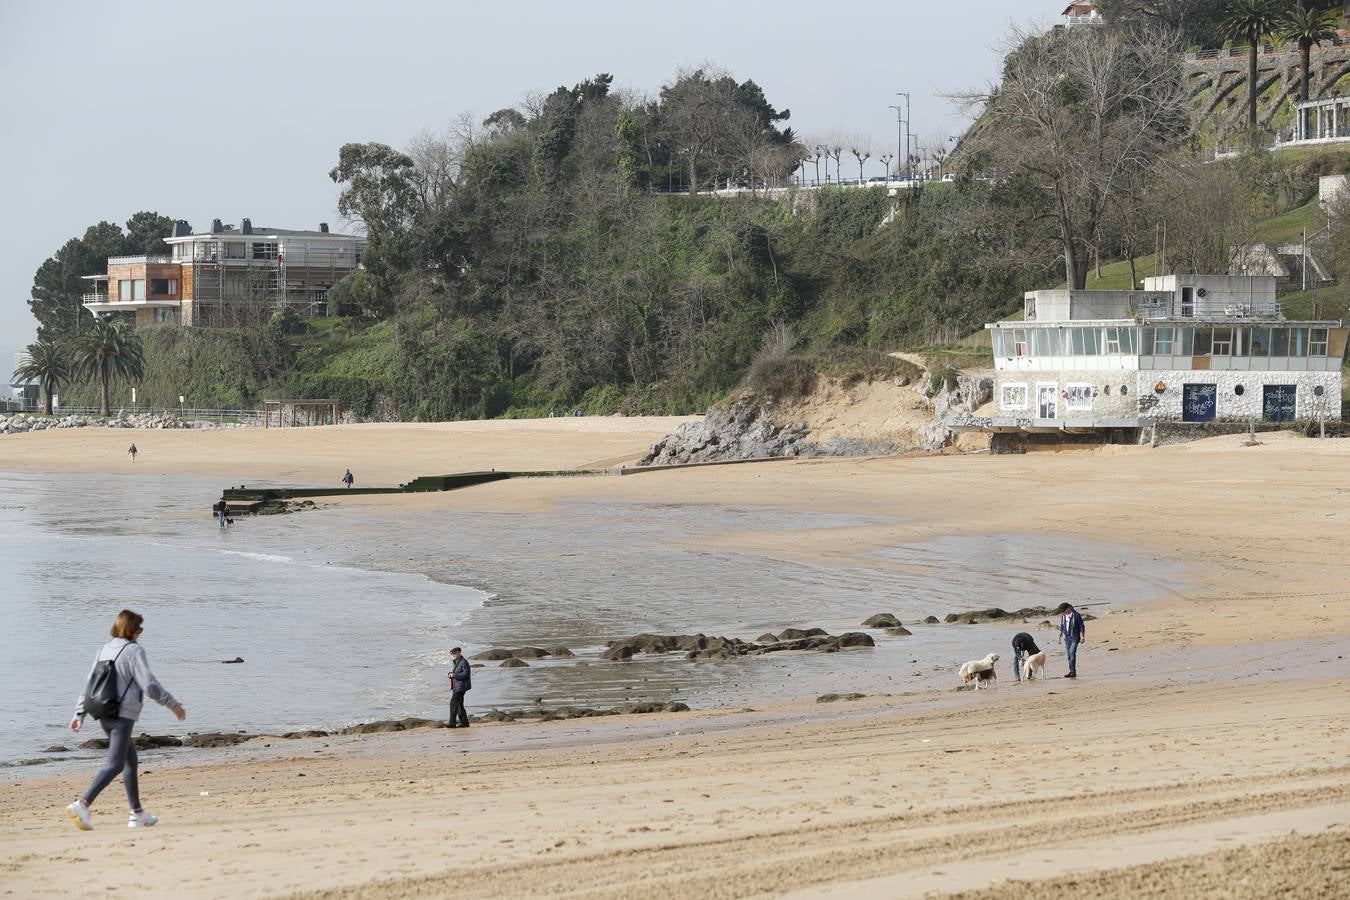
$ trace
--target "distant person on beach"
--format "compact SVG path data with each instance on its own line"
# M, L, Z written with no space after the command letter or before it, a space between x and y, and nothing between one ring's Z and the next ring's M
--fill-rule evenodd
M461 727L466 728L470 725L464 706L464 694L471 689L471 669L468 660L462 656L461 648L456 647L451 650L453 668L448 677L451 683L451 697L448 727L452 728Z
M133 442L128 449L129 454L134 465L136 456L138 452L136 445Z
M1085 639L1085 625L1082 617L1071 604L1063 603L1056 610L1061 616L1059 628L1059 642L1065 646L1069 669L1066 678L1076 678L1076 657L1079 644Z
M341 481L345 486L346 488L350 489L354 482L354 477L350 469L347 469Z
M1016 680L1021 681L1021 668L1027 657L1040 651L1031 635L1025 632L1018 632L1012 640L1014 672Z
M219 524L222 529L226 528L230 521L228 513L228 501L223 497L219 504Z
M185 720L185 709L158 681L150 670L145 652L137 640L143 630L143 616L125 609L118 614L110 631L112 639L101 648L96 657L90 681L102 661L111 661L118 701L115 708L98 720L109 741L107 760L83 795L66 809L80 830L92 830L90 805L121 771L130 807L129 827L154 826L158 820L141 805L138 788L138 758L133 738L133 730L146 696L170 709L179 721ZM69 728L77 733L81 730L90 698L83 694L78 701Z

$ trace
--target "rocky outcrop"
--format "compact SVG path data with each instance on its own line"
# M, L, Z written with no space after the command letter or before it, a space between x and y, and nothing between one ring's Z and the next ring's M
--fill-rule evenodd
M991 400L993 393L993 381L992 377L959 375L946 381L934 392L931 387L924 394L932 399L934 419L921 430L921 449L932 451L938 450L950 444L955 435L945 423L951 418L971 416L978 408Z
M501 662L500 667L503 668L528 667L529 664L523 660L515 657L511 657Z
M866 633L852 632L834 636L819 628L800 629L788 628L775 635L768 632L754 643L735 638L709 636L701 633L692 635L665 635L641 634L610 642L600 658L611 660L630 660L637 654L656 654L682 651L688 659L702 660L752 656L785 651L804 651L835 652L839 650L874 646L874 640Z
M868 618L862 623L862 627L873 628L897 628L902 625L901 621L891 613L879 613Z
M702 420L683 424L674 432L653 446L638 464L643 466L801 456L807 432L805 424L799 422L780 427L770 420L767 407L757 398L742 396L727 406L710 408Z

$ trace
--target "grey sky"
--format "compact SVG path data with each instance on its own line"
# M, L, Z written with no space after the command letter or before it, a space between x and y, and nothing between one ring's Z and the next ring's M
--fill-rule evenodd
M790 125L806 137L835 130L870 135L879 153L895 144L894 91L911 92L913 132L921 137L959 133L962 119L940 93L987 84L998 72L996 48L1010 21L1051 21L1063 4L1047 0L896 0L843 4L688 2L645 3L578 0L568 3L509 0L494 3L414 2L263 2L229 0L219 3L0 3L0 122L6 123L0 161L0 375L8 376L14 354L32 340L35 326L26 305L35 269L65 241L101 219L121 224L137 210L152 210L205 227L213 217L279 227L313 228L322 220L338 224L335 187L326 177L343 142L378 141L402 148L419 131L441 129L463 110L481 117L534 91L574 84L602 70L614 75L616 85L652 95L681 67L709 61L760 84L771 104L792 110Z

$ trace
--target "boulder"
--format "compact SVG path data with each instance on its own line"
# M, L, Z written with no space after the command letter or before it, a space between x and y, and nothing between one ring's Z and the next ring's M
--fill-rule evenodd
M859 693L828 693L818 697L816 703L827 703L843 701L853 701L863 699L866 695Z
M300 739L309 738L328 737L331 733L321 730L312 730L306 730L284 733L282 737L288 739Z
M226 660L222 660L222 664L241 664L244 662L243 658L238 656L233 659Z
M253 735L243 733L208 732L191 734L182 741L182 746L201 748L216 748L232 746L251 739Z
M490 661L496 661L510 659L513 655L513 651L505 649L491 649L482 652L471 657L470 659Z
M896 628L902 625L899 619L890 613L879 613L868 618L862 623L862 627L873 628Z
M940 620L936 616L928 615L923 621L924 624L938 624Z
M624 661L631 660L633 656L633 648L627 644L619 644L608 648L600 654L600 659L611 661Z
M828 632L819 628L800 629L792 628L786 628L778 634L779 641L786 641L795 640L817 636L827 636Z
M142 734L135 737L135 745L138 750L143 749L150 749L168 747L178 747L183 745L183 740L177 737L164 735L160 736L146 734Z
M501 662L500 667L504 668L527 667L529 664L523 660L514 657L510 657Z
M668 712L682 712L689 711L689 707L685 704L680 702L667 702L649 701L647 702L639 702L622 705L616 708L620 714L644 714Z
M872 637L866 633L856 632L849 632L835 638L831 641L840 649L866 647L874 647L875 643Z
M1008 612L1000 608L990 608L981 610L973 610L948 614L945 618L946 623L953 623L972 624L979 622L1005 618L1009 616Z
M902 627L885 628L885 633L889 636L899 637L906 636L910 636L913 634L909 630L901 626Z
M48 753L64 753L69 752L69 748L63 745L54 745L46 748L43 752Z
M771 633L766 633L756 638L756 643L763 644L769 644L778 642L778 637Z
M576 655L569 649L558 645L557 647L549 648L548 653L551 656L555 658L572 658Z
M549 656L549 651L543 648L533 647L523 647L511 651L512 656L518 659L538 659Z

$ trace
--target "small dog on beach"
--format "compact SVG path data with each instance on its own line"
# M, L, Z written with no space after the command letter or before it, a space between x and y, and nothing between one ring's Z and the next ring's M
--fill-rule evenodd
M984 659L968 661L962 664L957 671L964 683L969 684L973 682L976 690L980 689L982 683L988 687L992 686L996 680L994 666L1000 657L995 653L990 653Z
M1046 660L1046 654L1044 650L1037 653L1028 655L1024 660L1023 665L1023 678L1028 681L1033 680L1033 677L1039 677L1044 679L1044 667Z

